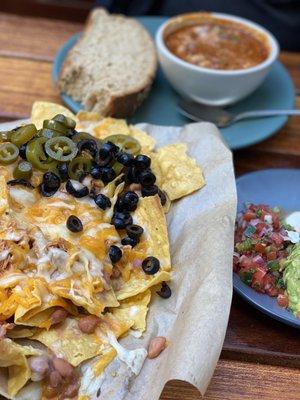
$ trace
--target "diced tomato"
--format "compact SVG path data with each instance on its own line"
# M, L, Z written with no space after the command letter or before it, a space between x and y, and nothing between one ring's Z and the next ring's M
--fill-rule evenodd
M267 260L271 261L272 260L276 260L277 258L277 252L275 251L269 251L271 252L267 253Z
M259 233L265 228L266 228L266 224L262 222L261 222L257 224L256 227L256 232Z
M248 210L253 211L255 213L257 209L257 207L253 204L252 203L248 205Z
M281 236L282 235L276 232L273 232L271 236L271 240L273 241L275 245L279 247L280 246L281 246L284 241L283 237Z
M285 293L283 294L279 294L277 298L277 301L280 307L287 308L289 303L288 298L288 297Z
M265 252L266 244L264 243L256 243L255 246L255 250L260 253L263 254Z
M256 214L254 212L248 211L244 214L243 219L246 221L251 221L251 220L256 218Z
M287 296L284 290L284 285L280 283L283 278L282 268L288 255L284 245L284 240L281 233L282 227L281 214L265 204L260 204L256 205L251 203L247 205L247 209L243 216L237 221L235 235L235 244L239 250L233 261L233 268L240 276L243 281L258 291L278 298L278 303L283 307L288 307L288 302ZM255 233L249 223L255 220ZM246 241L249 240L249 247ZM241 246L244 242L245 246Z
M243 255L240 260L240 266L242 270L246 272L247 271L252 268L253 268L253 259L254 258Z
M264 278L267 272L265 268L261 266L257 266L256 269L255 273L253 274L252 281L252 285L256 290L260 290L264 288Z
M275 285L275 278L274 276L270 274L266 274L263 279L263 283L265 292L270 296L272 297L277 296L279 292L277 287Z

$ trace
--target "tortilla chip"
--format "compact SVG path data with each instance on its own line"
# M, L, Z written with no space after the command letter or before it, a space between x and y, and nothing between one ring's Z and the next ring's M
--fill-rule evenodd
M51 316L57 307L63 308L73 315L77 315L77 308L73 304L50 293L45 282L40 279L33 280L31 279L23 285L21 284L19 288L13 290L13 293L25 298L21 302L16 296L16 301L18 301L18 305L15 312L14 323L20 325L42 327L49 328L51 325Z
M156 257L160 262L160 270L154 275L145 275L141 269L133 269L130 262L130 278L126 281L123 276L117 279L115 286L115 292L118 300L123 300L136 295L145 291L152 286L156 284L170 279L171 264L168 235L166 221L163 209L161 205L159 197L155 196L140 198L138 207L133 216L133 222L144 228L143 240L134 249L138 252L139 246L146 245L146 252L145 257L150 256Z
M154 148L156 143L155 139L137 127L130 125L130 136L131 136L137 140L138 140L141 145L141 153L147 153L151 152Z
M26 356L39 355L40 351L35 349L30 346L23 346L18 344L14 342L10 339L7 338L0 340L0 368L2 369L7 368L8 373L6 379L2 379L1 389L0 390L6 392L10 396L15 396L18 392L26 383L30 379L31 373L27 361ZM5 388L3 385L5 382Z
M31 122L35 125L37 129L41 129L43 126L43 121L46 119L50 119L54 117L54 116L58 114L62 114L73 119L75 119L75 115L65 107L59 104L43 101L37 101L33 103L31 114Z
M203 174L201 169L197 164L195 160L187 156L187 145L182 143L180 144L173 144L160 148L157 153L151 153L150 157L152 160L151 167L157 178L157 184L162 190L166 192L171 201L173 201L191 193L201 188L205 185Z
M93 128L93 130L92 134L96 137L100 139L104 139L108 136L119 134L126 135L130 135L130 130L125 120L121 119L116 119L109 117L101 119L98 124Z
M24 328L26 327L16 325L13 329L8 330L6 336L9 338L14 339L18 339L29 338L33 336L36 332L36 328Z
M102 118L100 114L96 112L92 112L83 110L81 110L76 114L76 118L79 123L82 122L86 121L88 122L95 121L99 122L100 118L101 120Z
M8 190L5 177L0 175L0 216L7 211L8 211L9 207L9 201Z
M90 112L82 110L81 110L77 113L76 118L76 130L78 131L82 131L87 132L93 135L93 131L94 127L98 125L100 120L103 118L99 113L94 112Z
M31 338L37 340L53 351L56 355L65 359L74 366L78 366L82 362L96 356L104 353L111 348L108 342L104 340L107 331L112 331L117 338L129 330L133 323L132 321L126 320L121 321L111 314L107 313L101 317L101 322L95 333L90 334L86 334L81 331L78 326L77 320L73 318L67 318L65 322L58 327L54 327L47 331L42 330Z
M126 320L131 319L134 323L130 329L137 330L141 333L145 331L146 327L146 318L148 310L148 305L151 299L151 290L146 291L128 299L121 301L119 307L111 310L112 314L120 320Z

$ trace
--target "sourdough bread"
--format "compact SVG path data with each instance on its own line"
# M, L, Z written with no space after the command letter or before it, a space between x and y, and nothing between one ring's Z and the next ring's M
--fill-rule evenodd
M134 19L119 15L110 15L105 10L97 8L91 13L82 37L68 54L62 69L58 85L60 90L70 95L73 99L82 103L87 110L99 112L102 116L111 116L124 118L132 114L145 98L150 90L155 75L157 64L155 46L148 32Z

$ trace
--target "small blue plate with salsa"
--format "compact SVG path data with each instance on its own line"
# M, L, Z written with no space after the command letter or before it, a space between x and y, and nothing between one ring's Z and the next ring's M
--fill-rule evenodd
M264 109L289 109L294 107L295 99L295 89L291 78L287 71L281 63L277 61L264 82L254 93L242 101L228 108L230 112L237 113L251 110ZM159 67L153 87L148 97L130 120L131 123L146 122L159 125L166 125L181 126L190 122L186 117L181 116L177 110L178 96L164 77ZM287 116L276 116L278 117L260 118L239 122L229 127L221 129L223 135L230 148L234 150L240 149L260 142L275 134L287 121ZM68 53L78 40L81 34L79 33L71 37L61 48L56 55L53 66L52 77L55 84L57 83L63 63ZM137 18L154 37L158 27L167 19L164 17L140 17ZM62 101L75 113L84 107L80 103L76 102L68 95L61 93Z
M284 212L289 213L300 210L300 169L270 169L253 172L244 175L236 179L238 201L238 213L245 211L245 204L249 203L258 204L266 204L272 207L280 207ZM233 280L234 290L249 303L267 315L277 320L296 328L300 328L300 319L296 318L291 311L279 306L276 297L271 297L266 294L259 293L244 283L236 273L233 273Z

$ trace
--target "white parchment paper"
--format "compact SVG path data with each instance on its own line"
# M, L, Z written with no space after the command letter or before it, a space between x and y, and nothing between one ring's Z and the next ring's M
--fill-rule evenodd
M135 348L148 345L150 338L157 336L166 336L169 345L158 358L146 361L140 374L136 377L130 372L124 363L116 359L107 367L98 384L98 397L95 390L93 399L106 400L158 400L166 382L173 379L177 379L189 382L198 388L203 396L212 376L220 354L227 326L232 294L232 261L234 222L236 210L236 191L231 153L222 140L219 132L214 125L207 123L194 123L181 127L164 127L142 124L138 125L157 140L157 147L172 143L187 142L189 155L197 160L203 170L206 182L206 187L174 203L167 216L173 271L171 284L172 294L170 299L164 300L155 295L151 302L146 335L139 339L129 336L122 341L123 345L129 348ZM24 399L34 399L33 392L26 390ZM8 129L11 124L2 124L1 130Z

